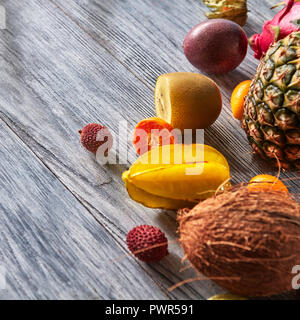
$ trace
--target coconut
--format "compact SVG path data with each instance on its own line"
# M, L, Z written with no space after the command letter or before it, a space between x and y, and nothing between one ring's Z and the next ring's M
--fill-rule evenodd
M292 289L292 280L295 275L291 272L295 265L300 265L300 206L289 194L278 191L255 191L243 187L235 190L228 191L200 203L191 210L183 210L178 217L179 223L180 241L185 253L185 259L189 259L195 269L210 279L214 280L218 285L231 292L239 295L251 297L260 296L268 296L287 292Z

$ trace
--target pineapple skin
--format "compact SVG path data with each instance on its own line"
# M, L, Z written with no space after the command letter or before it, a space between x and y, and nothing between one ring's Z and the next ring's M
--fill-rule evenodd
M293 33L271 46L264 57L261 60L254 78L251 84L248 95L245 99L242 126L246 133L250 144L256 153L257 153L264 159L268 160L281 167L287 169L295 168L300 170L300 31Z

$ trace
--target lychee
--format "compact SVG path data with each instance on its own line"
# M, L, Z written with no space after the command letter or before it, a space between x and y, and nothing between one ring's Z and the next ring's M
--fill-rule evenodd
M78 130L81 136L81 142L84 147L89 151L95 154L96 154L98 149L101 145L106 144L107 148L104 151L105 156L111 148L113 143L113 138L111 134L108 129L104 126L94 123L90 123L92 124L87 124L82 130Z
M158 262L168 254L168 241L163 232L159 228L148 225L142 225L134 228L128 233L126 241L129 249L136 257L142 261L147 262Z

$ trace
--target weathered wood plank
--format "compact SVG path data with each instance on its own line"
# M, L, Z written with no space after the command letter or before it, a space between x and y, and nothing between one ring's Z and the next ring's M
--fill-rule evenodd
M101 167L96 163L94 157L85 152L80 145L78 130L87 122L98 121L110 127L113 132L117 133L119 121L126 119L133 128L137 120L153 113L150 107L153 103L152 92L89 36L84 32L61 11L49 2L30 0L25 6L16 1L6 1L8 30L4 31L0 40L1 58L0 93L1 117L68 189L90 212L112 237L124 245L126 233L134 226L140 224L152 224L160 226L166 233L171 241L176 239L176 227L174 215L165 214L144 208L129 199L121 180L121 172L129 165L120 165ZM170 255L160 263L155 265L142 265L145 271L145 278L140 274L136 276L147 285L148 273L161 286L163 293L152 284L153 298L168 294L170 298L206 298L215 292L216 288L209 283L187 285L171 293L166 293L167 289L175 283L194 275L192 270L180 273L182 252L178 244L172 242ZM119 250L102 250L112 258L119 257ZM129 155L136 157L128 136ZM134 297L149 297L142 290ZM130 281L126 289L118 291L126 298L125 291L132 285ZM111 280L112 290L115 290L115 281ZM135 279L133 274L131 281Z
M182 46L183 39L191 27L206 20L204 13L209 10L203 4L201 0L181 0L177 1L139 0L133 2L129 0L119 1L101 0L103 1L91 0L87 6L84 0L65 1L61 0L49 0L62 10L86 32L102 45L133 72L140 77L152 88L157 77L163 73L177 71L199 71L188 63L183 53ZM270 8L275 2L271 0L265 1L254 0L248 1L249 15L245 30L248 35L261 31L263 22L272 17L273 13ZM249 72L253 73L257 65L257 60L252 59L252 53L250 49L249 54L244 62L231 77L227 75L215 78L230 84L249 76Z
M185 71L198 72L186 59L181 48L184 37L192 26L206 19L204 14L208 9L203 5L201 0L159 1L160 0L112 1L106 0L100 1L92 0L87 7L85 0L66 1L60 0L51 0L87 33L110 52L135 75L140 78L149 87L153 89L157 77L164 72ZM255 175L267 171L275 172L266 164L253 158L245 136L238 122L232 118L230 107L230 99L232 91L236 84L243 80L251 78L255 72L258 62L253 57L253 52L249 49L246 59L236 70L229 74L220 76L211 76L220 86L223 96L224 104L222 113L219 119L210 129L206 130L205 143L214 146L226 156L230 164L234 182L245 182ZM248 36L261 31L263 23L275 14L270 9L276 1L257 1L248 1L249 17L245 30ZM298 185L298 181L290 181L290 189L296 192ZM282 177L295 177L295 174L288 173Z
M125 254L118 244L109 236L104 228L88 213L86 208L71 194L16 135L1 121L0 126L1 155L0 168L0 188L1 192L0 201L0 266L6 268L6 290L0 290L0 299L109 299L126 298L130 299L143 298L158 298L163 299L168 297L157 288L157 284L151 279L139 265L132 260L124 259L117 263L113 263L109 252L113 252L115 256Z
M151 0L123 1L90 1L88 7L84 1L78 0L66 2L59 0L51 0L97 42L104 47L147 86L153 90L156 78L161 73L177 71L197 71L187 61L182 53L181 44L184 37L190 28L204 19L204 13L207 9L198 1L167 1ZM253 158L244 134L240 128L238 122L232 119L230 108L230 96L235 85L241 81L253 77L258 62L253 58L250 48L248 54L242 65L235 71L230 74L213 78L221 88L224 100L224 108L220 119L206 133L206 143L214 146L222 152L228 158L232 171L233 181L237 183L248 180L255 175L264 172L275 172L268 165ZM261 31L263 23L275 14L269 9L276 2L270 1L247 1L250 11L247 25L245 27L248 36ZM287 182L291 191L297 193L299 189L299 181L296 173L281 173L282 179L288 178L296 179Z
M145 116L153 115L153 103L152 90L157 76L161 73L173 71L196 71L188 63L182 53L181 42L189 28L203 19L201 1L165 1L75 1L61 2L28 1L25 6L17 1L5 1L8 14L8 31L3 31L0 43L2 73L0 77L0 94L1 116L55 175L120 243L124 243L125 235L130 228L139 223L156 224L163 229L171 240L176 239L175 215L156 213L133 203L126 194L120 176L126 165L100 167L95 163L94 158L83 151L80 146L77 131L85 122L96 121L104 123L117 133L119 120L126 119L131 126ZM229 75L214 78L221 87L225 102L222 116L214 126L206 132L206 142L216 147L228 157L236 181L243 181L266 168L252 161L246 140L236 121L231 118L229 107L230 92L236 83L249 77L255 70L256 62L249 54L244 64L236 71ZM177 244L171 244L171 255L158 265L142 267L165 289L176 282L191 276L193 272L179 273L181 252ZM170 298L198 298L211 296L216 289L199 283L183 287L170 294ZM256 29L255 24L271 16L271 12L267 11L268 6L254 1L250 3L251 11L247 30L249 34ZM64 12L54 7L55 3L63 7ZM120 253L111 250L112 259ZM297 183L289 182L295 191ZM140 281L145 282L143 275L138 274ZM129 154L133 157L135 153L131 147ZM153 294L161 294L153 287ZM125 288L131 290L132 283Z
M183 39L191 27L205 20L204 12L209 10L203 5L201 0L181 0L177 1L139 0L133 2L129 0L119 1L102 0L102 1L93 0L87 5L85 0L64 1L60 0L50 0L60 8L97 41L102 45L133 72L144 80L152 89L157 77L163 73L177 71L198 71L188 63L183 53L182 46ZM251 11L246 29L249 34L253 33L257 26L261 26L264 19L271 17L270 6L264 1L249 1L249 7ZM240 77L248 76L249 69L248 62L250 62L253 71L257 62L249 58L239 69ZM225 77L229 83L229 77Z

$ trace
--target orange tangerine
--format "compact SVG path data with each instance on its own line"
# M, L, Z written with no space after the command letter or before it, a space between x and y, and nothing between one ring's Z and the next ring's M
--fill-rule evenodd
M251 179L248 185L248 187L252 190L257 190L266 191L270 190L287 192L288 194L288 190L284 183L274 176L265 174L261 174L263 175L258 175Z
M242 121L244 100L248 93L251 82L251 80L246 80L237 85L234 90L231 97L231 103L232 111L234 118L241 120Z

